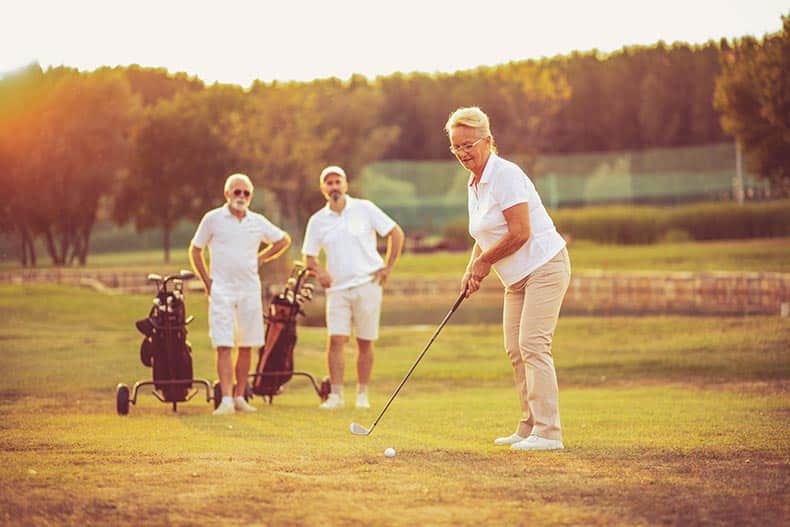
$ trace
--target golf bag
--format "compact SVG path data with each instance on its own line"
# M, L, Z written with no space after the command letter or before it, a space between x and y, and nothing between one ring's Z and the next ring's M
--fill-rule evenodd
M147 317L136 322L136 327L144 336L140 349L140 359L144 365L153 369L153 377L155 389L160 391L166 401L178 402L185 401L192 385L193 374L191 346L187 339L187 325L193 320L191 316L187 318L183 292L183 280L195 277L193 273L183 272L179 275L162 278L151 274L148 279L157 283L157 293L153 300L153 305ZM175 383L167 381L180 381Z
M259 350L259 357L251 385L251 393L269 398L270 404L273 396L281 393L282 387L295 375L302 375L309 378L321 399L325 400L329 392L329 381L325 379L319 387L312 375L304 372L295 372L293 354L297 339L297 317L304 314L301 306L304 302L312 300L314 285L308 282L312 275L301 262L297 261L282 292L272 297L265 314L265 343Z

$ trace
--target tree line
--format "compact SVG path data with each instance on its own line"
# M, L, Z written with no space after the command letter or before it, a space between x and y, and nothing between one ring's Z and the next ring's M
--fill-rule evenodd
M442 125L451 111L460 106L479 105L489 114L499 151L528 159L539 153L589 152L703 144L738 138L760 174L777 182L787 193L789 100L788 20L785 16L783 31L757 40L752 38L693 46L682 44L629 47L608 55L592 52L512 63L447 74L395 74L371 80L357 74L344 81L332 78L305 82L255 82L249 89L223 84L206 85L196 78L162 69L129 66L82 72L64 66L43 70L36 64L0 78L0 234L14 241L21 264L35 266L37 239L56 265L84 264L89 253L91 230L100 216L122 224L133 221L138 230L161 227L166 258L170 250L170 233L179 219L195 220L221 200L221 184L231 172L247 172L258 187L273 195L279 222L298 230L323 200L317 189L317 173L327 164L342 164L352 177L371 161L386 159L417 160L446 159L449 155Z

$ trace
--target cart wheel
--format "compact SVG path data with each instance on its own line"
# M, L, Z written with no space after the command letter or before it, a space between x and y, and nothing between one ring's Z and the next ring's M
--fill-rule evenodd
M151 337L146 337L141 345L140 350L140 359L143 364L147 367L152 367L152 361L154 353L154 347L153 341Z
M116 407L118 415L127 415L129 412L130 395L130 391L128 386L124 384L118 384L116 391Z
M322 401L326 401L331 391L331 383L329 378L325 377L322 381L320 387L320 391L319 396Z
M213 385L213 401L214 409L218 408L221 402L222 396L222 392L221 387L219 381L215 381Z

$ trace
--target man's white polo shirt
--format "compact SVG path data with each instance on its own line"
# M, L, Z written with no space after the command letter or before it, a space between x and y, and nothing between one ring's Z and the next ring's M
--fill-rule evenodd
M258 272L258 254L261 242L269 244L281 240L286 234L261 214L247 210L245 216L240 220L230 212L229 205L208 211L202 219L191 242L196 248L210 247L210 273L212 281L212 291L257 292L261 287Z
M334 291L357 286L371 281L374 272L384 267L383 259L377 250L376 235L385 236L397 225L392 219L372 202L362 199L355 199L346 195L346 205L340 213L333 212L328 204L310 217L307 226L302 251L307 256L317 257L322 248L326 254L328 270L333 280L333 286L329 290Z
M505 287L514 284L553 258L566 244L564 239L559 235L538 194L533 183L517 165L498 156L492 152L487 162L480 180L476 186L471 185L474 174L470 174L468 185L469 232L483 251L488 250L507 234L508 228L503 211L519 203L528 203L531 235L527 242L515 252L492 265Z

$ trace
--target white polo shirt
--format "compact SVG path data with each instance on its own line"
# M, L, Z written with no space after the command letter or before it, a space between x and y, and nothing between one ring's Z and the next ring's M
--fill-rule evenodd
M508 230L503 211L519 203L528 203L531 234L527 242L515 252L493 264L493 268L505 286L514 284L553 258L566 244L564 239L559 235L540 198L533 183L517 165L498 156L492 151L477 186L472 186L473 173L469 178L468 195L469 232L483 251L488 250L507 234Z
M340 213L333 212L328 204L310 217L307 226L302 251L304 255L317 257L322 248L326 255L328 271L334 280L329 292L357 286L372 281L372 274L384 266L384 262L377 250L376 235L385 236L397 225L392 219L372 202L362 199L355 199L346 195L346 205Z
M203 249L207 244L210 249L210 273L212 281L212 292L241 291L260 292L261 287L258 272L258 254L261 242L269 244L281 240L286 234L262 215L248 210L241 220L234 216L227 205L208 212L204 215L191 242L194 246Z

